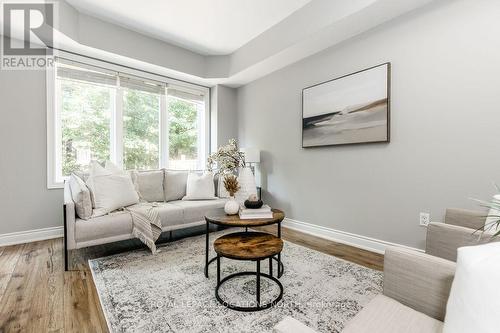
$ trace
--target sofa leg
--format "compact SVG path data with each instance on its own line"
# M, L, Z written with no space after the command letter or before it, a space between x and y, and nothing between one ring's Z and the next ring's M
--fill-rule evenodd
M66 246L64 252L65 258L65 271L68 271L68 252L66 248Z
M63 213L64 231L64 263L65 271L68 271L68 258L67 239L67 230L66 211L66 205L63 205Z

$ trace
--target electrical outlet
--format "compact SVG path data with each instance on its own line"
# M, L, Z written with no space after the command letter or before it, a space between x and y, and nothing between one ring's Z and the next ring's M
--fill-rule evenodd
M427 227L430 222L430 213L422 212L420 212L420 226L422 226Z

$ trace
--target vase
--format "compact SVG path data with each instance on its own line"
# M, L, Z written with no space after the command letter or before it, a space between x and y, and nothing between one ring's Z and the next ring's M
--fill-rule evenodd
M234 197L234 196L229 198L224 207L224 210L227 215L234 215L238 213L239 211L240 205Z
M244 204L244 201L248 199L250 195L254 194L257 195L257 191L256 186L255 179L254 175L249 167L243 167L239 168L238 177L238 181L240 186L240 190L236 193L235 197L238 202L242 205Z

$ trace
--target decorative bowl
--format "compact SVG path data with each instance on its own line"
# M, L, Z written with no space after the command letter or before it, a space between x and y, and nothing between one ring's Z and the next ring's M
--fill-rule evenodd
M261 200L253 201L245 200L244 204L246 208L253 209L257 209L262 207L263 205L263 201Z

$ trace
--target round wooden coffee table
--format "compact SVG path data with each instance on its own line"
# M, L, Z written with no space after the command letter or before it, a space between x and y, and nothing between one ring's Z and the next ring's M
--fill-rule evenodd
M225 235L218 238L214 243L214 249L217 254L217 285L215 291L216 299L223 305L231 309L239 311L257 311L269 308L281 300L283 293L283 287L279 280L273 276L273 271L272 266L273 257L281 253L283 246L283 241L279 238L273 235L262 232L238 232ZM219 294L219 289L222 284L233 278L248 275L256 275L256 306L239 306L222 299ZM249 271L234 273L227 276L221 280L220 261L220 257L223 257L235 260L252 261L256 261L256 272ZM265 304L261 304L260 284L262 276L276 283L280 289L279 295L273 300ZM261 260L269 259L269 274L262 273L260 269Z
M272 209L273 217L264 219L240 219L238 215L227 215L222 208L220 209L216 209L209 212L205 215L206 225L206 244L205 263L204 274L208 279L208 268L210 264L216 260L216 257L209 259L209 228L210 224L233 227L244 227L247 232L249 227L263 226L268 225L277 224L277 237L281 239L281 223L285 217L284 212L278 209ZM274 259L278 261L278 278L282 276L284 269L281 259L281 251Z

